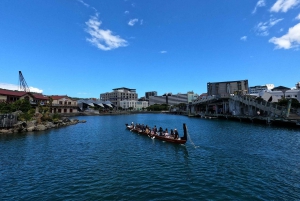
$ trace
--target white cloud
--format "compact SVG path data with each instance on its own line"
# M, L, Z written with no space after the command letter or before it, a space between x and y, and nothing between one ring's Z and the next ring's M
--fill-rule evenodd
M126 11L123 13L128 14L129 14L129 11Z
M18 85L5 83L0 83L0 88L5 89L11 90L15 90L19 91L19 87ZM29 88L30 92L34 92L41 93L43 92L43 90L33 87L30 86Z
M143 19L140 20L140 25L143 25Z
M128 23L129 26L134 26L138 21L138 19L131 19Z
M259 0L256 5L253 11L252 10L252 14L256 13L257 9L257 8L262 7L266 5L265 2L265 0Z
M33 87L30 86L29 88L30 92L34 92L41 93L43 92L43 90Z
M159 52L162 54L164 54L168 52L164 50L163 50Z
M96 16L91 16L91 18L86 23L87 27L85 31L90 34L91 37L86 39L89 42L93 45L100 49L105 51L115 49L120 47L124 47L128 45L127 41L123 39L119 36L117 35L113 35L111 31L110 30L106 30L100 29L102 22L98 20L97 15L98 17L97 13Z
M269 29L275 25L279 22L283 20L283 18L279 19L277 19L271 18L270 20L266 22L262 22L258 23L256 27L255 28L257 35L264 36L270 35L269 34Z
M271 12L286 12L290 9L294 7L300 3L300 0L277 0L273 6L271 8Z
M247 36L242 36L240 39L240 40L245 41L247 41Z
M300 23L299 23L293 27L289 28L288 33L278 38L277 37L273 37L268 41L276 45L275 49L285 49L298 48L300 44Z
M295 19L298 20L300 20L300 12L298 16L297 15Z
M89 4L86 3L82 0L78 0L78 2L82 3L84 6L89 7L90 7Z
M94 10L96 12L98 12L97 9L84 2L83 0L76 0L81 3L88 8L90 8Z

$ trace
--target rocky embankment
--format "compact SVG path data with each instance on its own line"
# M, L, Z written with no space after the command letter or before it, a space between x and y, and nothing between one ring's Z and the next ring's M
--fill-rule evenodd
M35 120L26 122L20 121L13 126L12 128L4 129L0 129L0 134L18 133L27 132L38 131L42 131L47 130L53 128L57 128L72 125L74 125L78 123L84 123L87 121L83 120L72 119L66 118L61 119L63 120L59 120L51 122L45 122L37 123L37 121Z

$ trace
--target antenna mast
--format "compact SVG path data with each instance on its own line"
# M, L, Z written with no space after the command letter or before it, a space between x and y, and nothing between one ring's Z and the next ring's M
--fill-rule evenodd
M26 92L30 92L30 90L26 82L24 77L23 76L21 71L19 71L19 90L22 91Z

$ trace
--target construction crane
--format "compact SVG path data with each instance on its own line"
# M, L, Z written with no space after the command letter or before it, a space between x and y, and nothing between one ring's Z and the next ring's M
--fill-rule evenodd
M26 92L30 92L30 90L26 82L24 77L23 76L21 71L19 71L19 90L22 91Z

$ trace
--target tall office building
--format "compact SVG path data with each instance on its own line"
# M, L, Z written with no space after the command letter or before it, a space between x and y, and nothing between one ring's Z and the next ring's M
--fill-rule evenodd
M150 91L152 92L147 92L145 93L145 97L148 101L149 99L149 97L152 96L157 96L157 92L155 91Z

